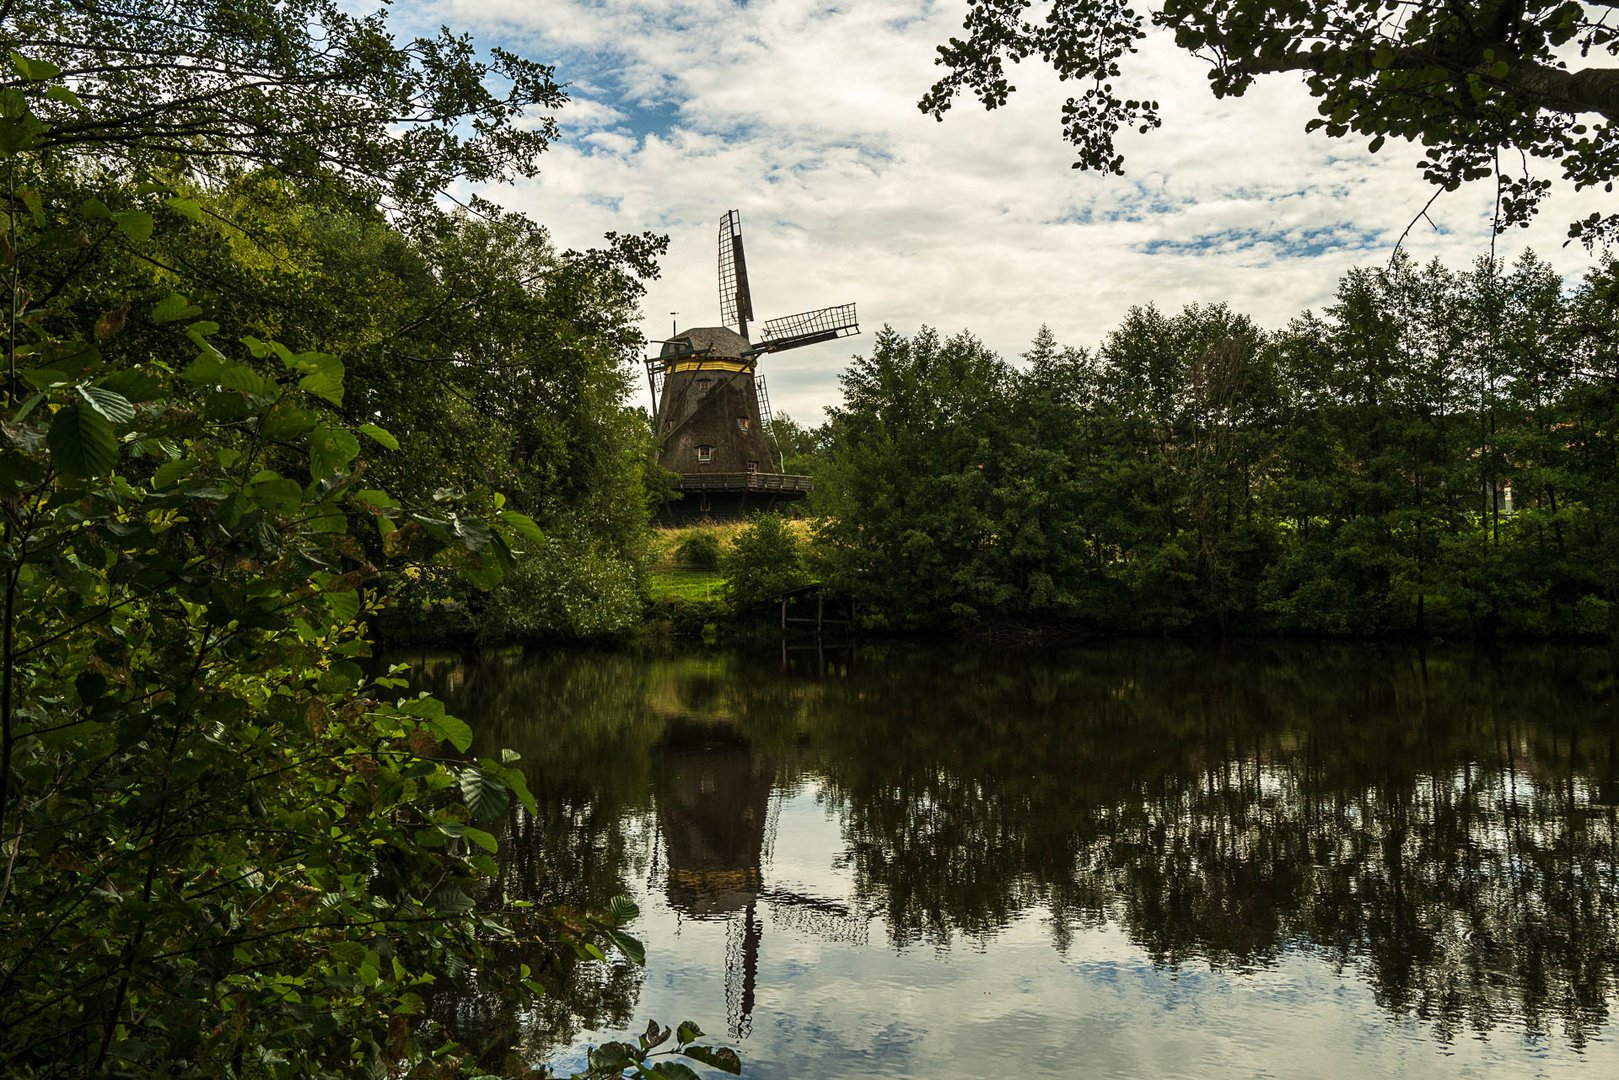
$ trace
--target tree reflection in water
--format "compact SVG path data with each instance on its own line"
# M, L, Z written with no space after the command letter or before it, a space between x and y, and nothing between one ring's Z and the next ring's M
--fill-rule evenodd
M1040 912L1060 953L1087 929L1117 925L1155 964L1249 971L1302 951L1361 975L1390 1014L1419 1016L1441 1041L1510 1024L1582 1045L1607 1023L1619 982L1619 732L1611 661L1593 653L1532 651L1504 660L1357 647L1207 649L1158 644L1002 654L903 648L864 649L855 662L785 671L769 658L721 655L692 660L581 653L506 654L421 669L492 744L519 747L544 814L512 822L503 846L503 889L544 902L598 904L649 879L688 917L740 919L749 1009L759 946L756 904L773 899L763 864L768 797L813 781L839 817L855 888L841 903L799 898L847 912L876 912L892 946L992 940L1016 918ZM541 1044L566 1042L579 1029L630 1025L641 976L622 965L564 963L552 970L563 990L525 1028L499 994L470 987L455 1007L460 1021Z

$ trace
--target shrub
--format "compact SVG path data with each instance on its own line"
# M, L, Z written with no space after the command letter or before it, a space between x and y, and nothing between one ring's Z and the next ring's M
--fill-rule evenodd
M694 532L681 542L676 551L676 558L679 563L693 568L712 569L720 564L721 550L718 538L713 531L703 530Z
M743 530L739 532L721 561L721 569L727 579L724 588L726 598L739 613L762 611L777 600L781 592L807 583L811 579L805 567L802 543L780 514L764 513L754 516Z

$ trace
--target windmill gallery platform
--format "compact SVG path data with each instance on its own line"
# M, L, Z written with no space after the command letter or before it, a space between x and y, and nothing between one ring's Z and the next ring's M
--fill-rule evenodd
M658 514L660 524L682 524L705 520L733 520L804 497L812 488L810 477L782 473L780 453L769 436L770 408L764 380L756 371L759 357L859 333L854 304L839 305L763 322L757 343L749 341L748 326L753 314L738 211L732 210L722 219L719 232L719 284L722 325L677 330L646 363L649 387L655 401L654 432L659 465L676 474L679 497Z

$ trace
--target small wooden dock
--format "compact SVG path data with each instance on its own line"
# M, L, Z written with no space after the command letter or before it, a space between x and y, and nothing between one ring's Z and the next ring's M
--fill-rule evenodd
M812 626L817 636L821 635L827 627L843 627L846 634L852 634L855 623L855 604L853 598L832 593L820 583L813 583L781 592L780 597L780 610L781 628L784 633L794 627L807 629ZM805 613L813 601L813 615Z

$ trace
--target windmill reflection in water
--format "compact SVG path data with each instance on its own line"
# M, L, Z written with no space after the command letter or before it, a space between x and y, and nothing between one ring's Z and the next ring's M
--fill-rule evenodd
M764 926L758 907L766 905L774 922L827 939L863 945L872 915L839 901L817 897L766 883L764 870L771 862L783 793L776 791L781 755L759 751L731 723L722 720L681 718L671 722L654 753L657 820L663 841L665 895L672 909L685 919L726 922L725 986L729 1037L739 1040L748 1037L755 1003Z

